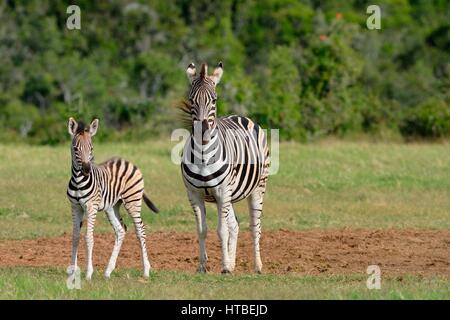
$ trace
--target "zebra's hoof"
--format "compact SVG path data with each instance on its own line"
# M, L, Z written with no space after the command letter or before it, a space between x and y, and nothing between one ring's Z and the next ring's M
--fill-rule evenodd
M197 268L197 273L207 273L208 271L206 267L207 266L201 265Z
M227 269L224 269L220 272L223 274L231 274L232 272L231 271Z

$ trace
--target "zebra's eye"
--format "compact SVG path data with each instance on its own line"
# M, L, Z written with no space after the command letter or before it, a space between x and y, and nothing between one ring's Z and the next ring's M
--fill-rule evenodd
M194 103L193 99L189 99L190 104L193 105L194 105Z
M217 99L213 99L212 102L214 104L216 104Z

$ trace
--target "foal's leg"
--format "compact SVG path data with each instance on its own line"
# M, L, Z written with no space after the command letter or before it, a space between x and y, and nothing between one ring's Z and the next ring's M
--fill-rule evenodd
M109 278L111 273L115 269L116 265L117 258L121 248L125 235L125 230L117 217L113 208L109 208L106 212L108 219L112 226L115 232L115 241L112 253L107 267L105 271L105 277Z
M77 256L80 237L80 233L84 214L82 207L77 204L72 204L72 213L73 225L72 244L72 248L71 265L72 269L69 269L69 272L75 272L77 267Z
M123 221L122 217L120 213L120 207L122 203L120 200L113 208L114 212L116 216L123 228L124 228L125 232L127 231L127 227L125 223Z
M151 266L148 257L147 253L146 244L146 240L145 227L141 217L141 213L142 195L140 200L136 200L132 202L124 203L125 208L131 217L135 226L136 236L140 243L143 268L143 276L148 279Z
M92 207L88 207L87 210L87 224L86 237L85 235L86 240L86 244L87 268L86 279L89 280L91 279L93 272L93 263L92 254L93 250L94 242L93 234L97 211L97 208Z

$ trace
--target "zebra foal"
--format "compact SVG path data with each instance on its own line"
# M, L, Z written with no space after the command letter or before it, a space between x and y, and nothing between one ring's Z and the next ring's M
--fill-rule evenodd
M109 262L105 272L105 277L109 278L116 265L116 261L126 232L126 227L122 221L119 210L122 203L132 219L135 227L136 235L140 243L144 277L148 277L151 267L148 259L146 245L145 228L140 215L142 199L153 212L159 211L144 192L144 184L142 172L133 164L123 159L117 158L110 159L98 165L94 164L92 137L96 134L98 127L98 119L93 120L89 127L70 118L68 123L68 132L72 136L71 151L72 163L71 170L72 174L68 185L67 194L72 207L73 229L71 265L74 271L77 265L77 257L81 226L85 215L87 216L86 246L87 254L87 268L86 279L90 280L93 272L93 265L92 254L94 242L93 233L97 212L102 210L106 212L107 217L115 232L115 242Z
M260 273L262 269L262 263L260 255L261 218L263 203L270 163L268 147L264 131L247 117L236 116L216 117L216 110L217 95L215 89L223 74L223 66L220 62L212 75L207 75L207 64L202 64L199 74L191 62L186 71L191 84L189 95L189 102L185 102L181 108L185 116L185 121L190 121L192 128L192 134L187 140L183 151L181 167L182 175L189 199L195 215L199 242L199 272L206 272L207 256L205 242L207 232L205 202L216 202L218 213L218 227L217 232L221 243L222 257L222 273L228 273L235 270L236 250L239 227L232 204L243 199L247 199L250 216L250 228L253 235L255 271Z

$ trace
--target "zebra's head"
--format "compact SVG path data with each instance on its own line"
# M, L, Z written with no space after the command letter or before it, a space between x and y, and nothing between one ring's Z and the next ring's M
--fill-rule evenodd
M210 135L204 133L208 132L215 127L216 109L217 94L215 88L222 76L223 72L223 66L222 62L219 62L212 75L208 75L207 68L207 64L203 63L199 74L197 74L195 66L192 62L189 66L186 71L189 80L191 84L191 87L189 93L189 101L193 127L193 129L201 126L202 134L208 140Z
M91 162L94 158L93 153L92 137L96 134L98 127L99 120L95 118L87 128L82 122L78 123L75 119L71 117L68 123L68 129L69 133L72 137L71 151L72 157L72 162L75 169L82 172L83 175L86 176L90 174L91 168Z

